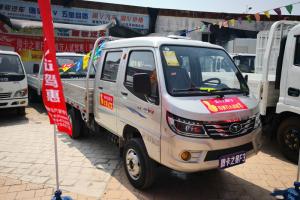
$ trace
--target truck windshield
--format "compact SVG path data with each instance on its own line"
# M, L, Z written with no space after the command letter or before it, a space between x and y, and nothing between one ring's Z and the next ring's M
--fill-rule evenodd
M238 56L234 56L233 59L236 65L237 65L241 72L246 73L254 73L254 66L255 60L255 56L243 56L245 55L241 56L242 55Z
M57 56L57 62L61 77L65 77L82 76L86 76L87 67L85 68L84 64L85 64L83 60L83 56Z
M161 46L161 54L167 89L170 94L174 96L195 96L199 95L201 96L233 94L241 93L247 95L249 92L248 86L240 73L228 55L225 51L218 49L199 47L168 45L167 45Z
M0 76L7 75L24 75L24 73L22 65L20 60L18 56L14 55L4 54L0 54Z

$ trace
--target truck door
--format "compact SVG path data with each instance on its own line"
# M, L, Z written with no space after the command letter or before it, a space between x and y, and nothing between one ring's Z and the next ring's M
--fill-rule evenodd
M300 83L299 79L300 75L300 30L299 28L297 29L298 33L293 37L289 38L291 42L290 43L291 45L287 44L287 48L293 49L291 53L292 56L288 56L290 60L287 62L291 64L287 66L288 68L287 73L286 84L287 82L285 89L287 90L285 91L286 97L286 104L300 108Z
M116 117L116 110L115 103L116 99L117 83L117 79L119 68L120 63L122 55L122 50L119 51L107 51L104 58L102 70L98 81L95 80L97 83L95 90L97 93L95 105L98 108L95 112L95 120L102 126L115 134L117 130Z
M130 125L139 130L142 135L150 157L156 160L160 160L160 130L161 112L159 92L159 88L156 65L156 61L154 52L152 48L136 48L134 49L129 49L126 64L126 68L123 74L125 75L123 79L124 79L120 85L118 95L120 95L120 106L118 110L118 114L120 121L119 123L125 125ZM137 73L147 73L150 75L151 85L151 95L147 95L136 93L133 89L133 75Z

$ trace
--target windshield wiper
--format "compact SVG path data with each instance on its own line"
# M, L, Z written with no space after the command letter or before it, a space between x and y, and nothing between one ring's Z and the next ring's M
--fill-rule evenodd
M24 74L20 74L13 72L0 72L0 75L22 75Z
M182 93L195 92L199 93L203 95L210 95L210 92L203 90L198 89L200 88L191 88L179 89L173 88L172 92L175 93Z
M242 89L234 88L220 88L222 89L218 89L211 92L216 92L220 91L221 92L226 92L224 91L229 92L236 94L242 93L243 94L248 95L248 92L246 91L240 90Z

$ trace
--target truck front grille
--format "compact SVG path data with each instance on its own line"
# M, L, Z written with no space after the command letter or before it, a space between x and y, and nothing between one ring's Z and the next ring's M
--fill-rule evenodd
M239 121L235 122L227 122L215 124L205 124L204 126L209 136L214 139L218 139L231 138L240 136L245 135L253 131L254 129L255 121L255 117L253 117L246 120Z
M10 98L12 93L0 93L0 99L5 99Z

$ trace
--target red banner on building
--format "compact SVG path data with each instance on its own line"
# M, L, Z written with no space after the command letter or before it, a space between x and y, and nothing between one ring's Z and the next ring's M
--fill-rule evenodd
M56 55L54 33L53 23L51 11L50 0L38 0L39 7L40 9L40 13L43 25L44 41L44 71L42 89L43 102L44 102L51 124L57 125L58 131L68 133L66 134L72 135L72 129L71 124L68 118L65 101L63 94L62 85L56 61Z
M230 97L232 98L216 98L212 99L202 100L201 101L205 106L211 113L216 113L229 111L236 110L240 110L247 109L247 106L243 103L241 102L239 98L235 97Z

